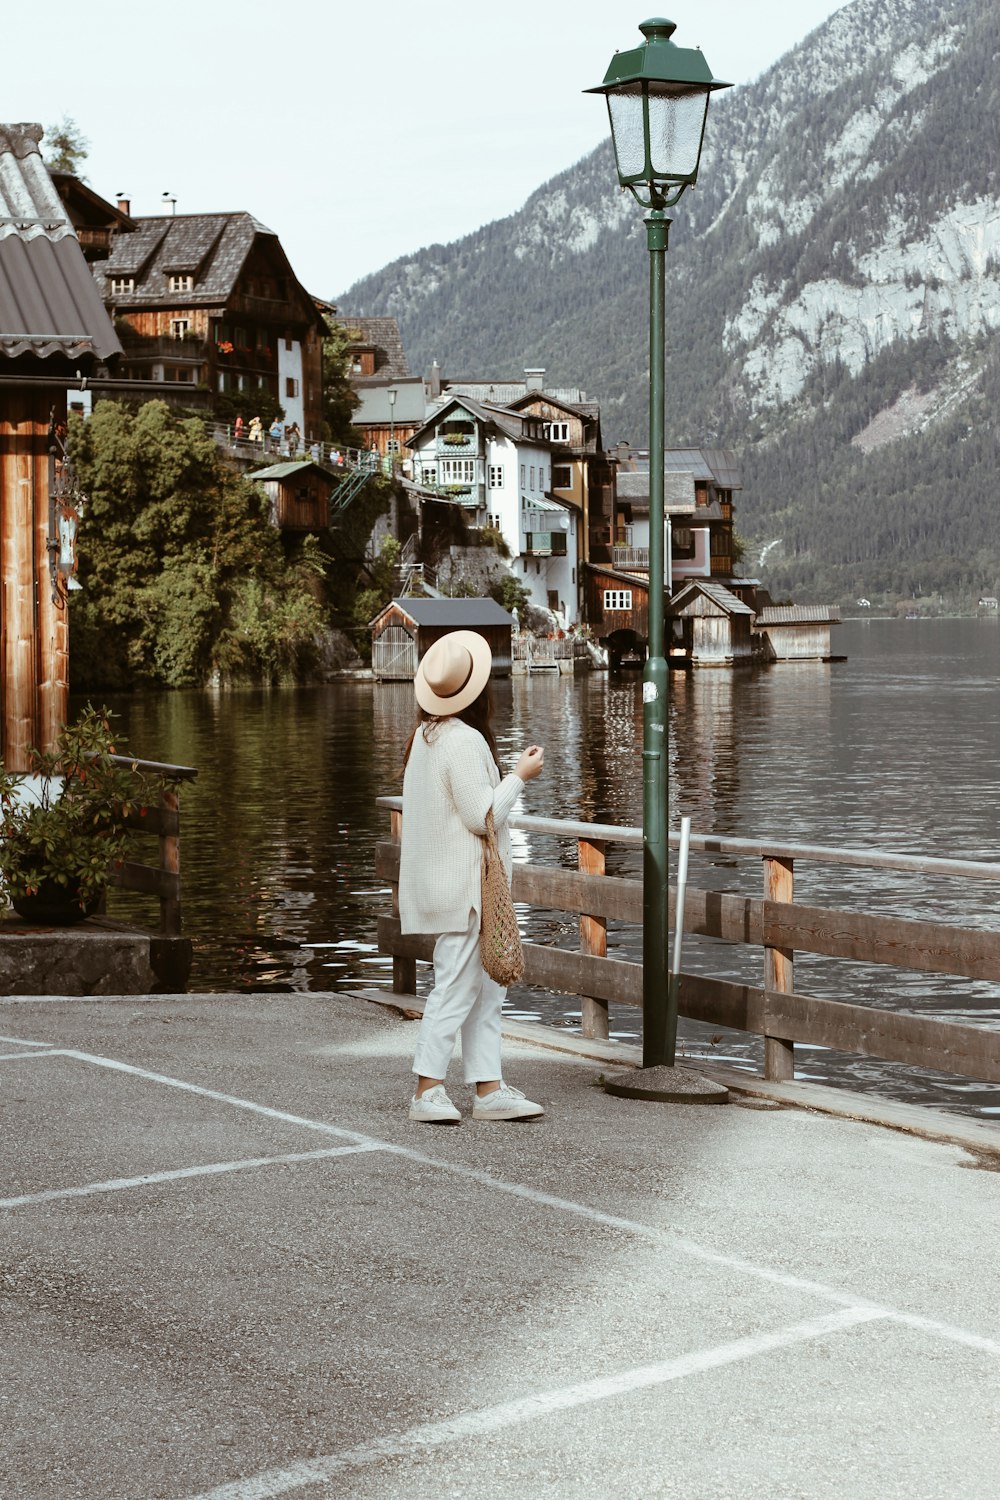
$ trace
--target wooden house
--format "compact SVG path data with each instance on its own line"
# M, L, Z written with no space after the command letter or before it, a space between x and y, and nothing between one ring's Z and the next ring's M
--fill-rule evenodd
M246 475L248 482L261 485L269 499L272 523L282 530L301 531L321 531L330 526L330 497L335 482L333 474L326 468L310 459L279 463Z
M613 670L627 660L644 660L647 653L649 624L649 574L637 575L593 562L585 571L585 604L586 618L593 632L608 652L609 664Z
M836 607L803 605L766 606L759 610L753 624L754 645L764 659L772 661L803 660L831 660L831 633L833 625L841 623L840 611Z
M27 770L30 746L51 747L67 717L69 682L68 592L74 569L75 530L81 507L64 447L68 389L77 389L101 362L121 354L121 346L100 298L78 237L40 154L41 124L0 125L0 468L0 755L8 769Z
M615 462L603 449L599 404L583 401L573 402L530 383L524 395L511 400L510 407L543 419L543 435L552 443L551 495L579 513L577 562L580 567L593 558L611 562L609 550L615 494ZM537 372L525 372L531 377Z
M266 392L284 409L286 424L297 423L306 442L320 437L322 420L322 342L328 330L318 305L297 280L277 236L246 212L133 218L133 232L114 234L109 257L93 269L106 309L117 319L125 347L124 376L132 380L161 382L166 386L209 389L215 396L236 397L249 410L255 392Z
M696 580L684 586L670 601L667 607L668 620L672 622L670 655L672 660L680 658L694 667L749 665L752 659L751 630L754 614L750 606L719 583L708 580Z
M488 641L493 655L492 677L511 676L513 617L491 598L415 599L392 599L371 623L373 675L377 681L413 680L419 660L434 641L455 629L475 630Z

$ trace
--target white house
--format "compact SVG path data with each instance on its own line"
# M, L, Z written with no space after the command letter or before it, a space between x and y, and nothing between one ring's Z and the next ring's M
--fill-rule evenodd
M472 528L492 527L502 535L512 557L512 571L528 590L532 604L555 614L564 626L579 620L579 583L577 575L576 513L552 495L552 441L544 434L541 418L464 396L446 398L408 440L414 484L430 499L461 505Z

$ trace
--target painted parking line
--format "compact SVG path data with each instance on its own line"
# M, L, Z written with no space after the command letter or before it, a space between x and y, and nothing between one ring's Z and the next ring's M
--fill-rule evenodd
M19 1052L5 1053L0 1054L0 1062L28 1060L35 1058L57 1056L62 1055L59 1049L49 1048L38 1048L31 1050L23 1050Z
M305 1460L204 1491L189 1500L269 1500L383 1460L419 1456L442 1446L474 1440L572 1409L659 1386L848 1330L886 1316L874 1309L858 1308L843 1310L678 1357L540 1393L428 1424L340 1452Z
M72 1187L44 1190L35 1193L0 1199L0 1209L11 1209L63 1199L78 1198L205 1176L217 1176L240 1171L271 1166L313 1161L372 1151L380 1148L373 1145L352 1144L343 1146L303 1152L207 1164L146 1174L130 1178L120 1178Z
M664 1246L673 1253L796 1292L809 1294L842 1308L868 1312L991 1356L1000 1357L1000 1340L980 1335L960 1327L888 1307L820 1282L780 1271L702 1245L670 1231L602 1211L587 1204L553 1195L525 1185L499 1178L486 1171L331 1124L298 1115L117 1060L73 1049L63 1049L60 1055L220 1102L269 1118L413 1162L473 1181L489 1190L511 1196Z
M2 1043L27 1048L44 1048L50 1050L55 1050L56 1045L50 1041L38 1041L12 1036L0 1035L0 1043Z

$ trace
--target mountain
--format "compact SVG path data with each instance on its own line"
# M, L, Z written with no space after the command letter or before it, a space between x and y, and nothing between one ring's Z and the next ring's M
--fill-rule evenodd
M756 82L715 97L710 112L700 183L675 209L667 267L667 441L732 446L743 455L745 486L738 519L751 562L774 589L834 598L997 594L1000 581L1000 533L994 515L1000 352L1000 12L994 0L852 0ZM606 442L644 440L647 424L647 268L641 210L617 186L609 143L537 190L519 212L448 246L434 245L362 280L337 300L345 314L397 316L414 369L437 359L448 375L512 375L527 366L544 366L552 383L579 383L601 404Z

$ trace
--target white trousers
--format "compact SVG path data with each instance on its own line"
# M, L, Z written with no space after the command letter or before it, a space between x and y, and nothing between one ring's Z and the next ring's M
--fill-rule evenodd
M421 1076L444 1080L453 1054L457 1034L461 1030L464 1079L468 1083L501 1079L501 1010L506 991L487 975L481 964L479 918L473 910L466 933L445 933L436 938L433 957L435 984L428 997L420 1027L412 1071Z

